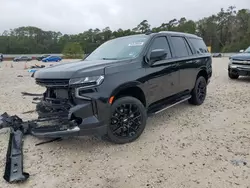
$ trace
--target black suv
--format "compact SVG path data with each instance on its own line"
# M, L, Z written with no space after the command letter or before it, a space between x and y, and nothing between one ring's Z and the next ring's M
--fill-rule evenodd
M207 86L212 75L212 58L202 38L190 34L174 32L160 32L135 35L118 38L108 41L100 46L83 61L58 65L42 69L36 72L34 76L37 84L47 87L41 102L37 104L37 111L41 120L47 122L47 126L40 126L33 130L32 134L39 137L55 137L99 134L104 136L115 143L125 143L132 142L140 136L145 128L148 115L156 114L168 108L180 103L188 100L192 105L201 105L205 99L207 91Z

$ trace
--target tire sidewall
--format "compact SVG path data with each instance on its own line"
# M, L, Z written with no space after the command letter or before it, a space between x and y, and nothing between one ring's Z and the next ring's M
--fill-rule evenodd
M228 73L229 78L232 79L238 79L239 77L239 75L231 72L231 70L229 70Z
M115 143L116 144L125 144L133 141L140 137L140 136L143 132L146 126L147 116L146 110L143 104L137 99L133 97L123 97L118 99L112 104L112 106L111 107L109 121L107 131L107 136L111 142ZM116 108L122 104L124 104L125 103L129 103L133 104L137 106L142 116L142 123L139 128L139 129L136 134L132 137L128 138L120 138L114 135L113 134L110 126L111 124L111 118Z
M195 88L194 88L192 97L194 102L194 104L199 105L200 105L205 101L207 93L207 83L206 79L202 76L200 76L196 81ZM198 97L198 92L197 94L198 86L200 82L204 82L206 90L205 92L205 96L203 100L200 100Z

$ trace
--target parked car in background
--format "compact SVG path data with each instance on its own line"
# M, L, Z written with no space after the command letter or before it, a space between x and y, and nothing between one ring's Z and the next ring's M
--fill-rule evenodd
M32 59L32 57L24 56L18 56L20 57L16 57L12 60L15 62L22 61L31 61Z
M3 60L3 54L0 54L0 62L4 61Z
M62 58L58 56L49 56L47 57L42 59L42 62L58 62L62 60Z
M45 58L51 56L49 55L43 55L36 58L39 62L40 61Z
M230 57L229 58L230 61L228 65L228 74L229 78L234 79L238 79L240 75L241 76L250 76L250 46L245 50L240 50L240 53L238 54L233 55Z
M222 57L222 54L220 53L215 53L214 52L213 57Z

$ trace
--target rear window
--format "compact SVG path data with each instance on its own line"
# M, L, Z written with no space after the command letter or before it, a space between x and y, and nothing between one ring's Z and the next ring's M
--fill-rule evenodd
M202 39L194 38L189 38L189 39L196 51L196 53L200 54L203 53L207 53L209 52L207 47Z
M171 39L173 45L173 49L174 47L176 57L185 57L191 55L191 51L186 41L183 37L176 36L172 36Z

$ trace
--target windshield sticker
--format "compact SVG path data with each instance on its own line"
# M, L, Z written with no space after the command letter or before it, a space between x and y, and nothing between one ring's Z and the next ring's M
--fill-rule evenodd
M132 43L131 43L127 46L141 46L145 43L143 42L134 42Z

